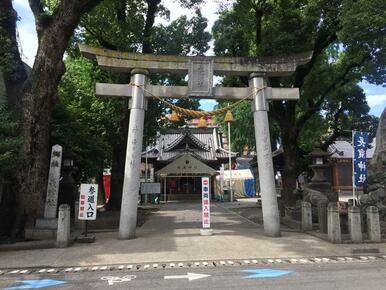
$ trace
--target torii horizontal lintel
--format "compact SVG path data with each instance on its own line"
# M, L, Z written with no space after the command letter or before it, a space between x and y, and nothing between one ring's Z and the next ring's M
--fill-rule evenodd
M99 66L109 70L121 72L129 72L133 69L145 69L152 73L165 73L184 74L188 73L190 60L213 60L213 70L216 75L248 75L254 72L264 73L268 76L282 76L289 75L295 71L297 66L307 63L312 58L312 52L268 57L228 57L206 56L180 56L162 55L144 54L124 52L110 50L92 47L84 45L79 45L82 54L87 57L97 59Z
M237 100L244 99L250 95L249 99L252 99L251 88L244 87L213 87L213 96L202 97L204 96L199 96L196 98L203 99L228 100ZM187 98L189 92L189 88L185 86L162 86L146 85L145 96L150 97L154 95L158 97L171 98ZM96 95L101 96L132 97L132 85L120 84L96 83ZM274 88L266 87L266 100L295 100L299 99L299 88Z

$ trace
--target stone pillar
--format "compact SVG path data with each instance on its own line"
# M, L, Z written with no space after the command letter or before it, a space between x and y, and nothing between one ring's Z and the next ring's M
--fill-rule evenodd
M360 243L363 241L362 234L360 210L357 206L350 206L348 209L348 223L350 238L351 241L356 243Z
M381 240L380 224L379 219L379 212L377 207L373 206L369 206L366 211L367 217L367 229L368 239L371 241L376 242L380 242Z
M325 202L321 202L317 204L318 213L318 217L319 231L322 233L327 233L327 203Z
M305 231L311 231L312 229L312 212L311 203L302 201L302 230Z
M341 236L340 219L338 206L334 203L330 203L328 206L327 214L328 218L328 238L330 242L335 243L341 243Z
M278 207L277 197L274 176L269 126L268 117L268 104L265 95L265 90L263 89L254 94L252 105L254 120L257 156L258 162L259 180L262 198L262 206L264 229L265 235L273 237L278 237L281 235L280 228L280 217ZM250 76L249 86L253 90L266 87L264 75L252 73Z
M59 206L58 222L57 237L56 246L59 248L69 247L70 235L70 217L71 215L70 210L70 206L67 204L63 204Z
M134 69L132 72L133 94L130 104L130 116L128 132L128 137L126 153L125 172L123 187L119 231L119 239L131 239L135 238L137 218L138 197L140 185L140 171L144 124L145 106L144 90L140 87L146 85L146 77L147 71Z
M59 184L61 171L62 153L63 150L61 145L54 145L52 148L50 164L48 180L47 188L47 192L45 204L44 217L46 219L55 219L57 216L57 206L58 200Z

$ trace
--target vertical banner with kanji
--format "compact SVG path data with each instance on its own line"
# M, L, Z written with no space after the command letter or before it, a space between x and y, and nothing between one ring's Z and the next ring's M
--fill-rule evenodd
M80 190L79 207L79 212L78 219L83 220L94 220L96 219L97 209L97 205L98 185L96 184L81 184Z
M353 157L353 169L354 187L366 187L367 183L367 166L366 153L368 145L368 133L364 132L359 132L353 131L353 148L354 152Z
M202 226L205 230L205 228L210 228L210 184L209 177L202 177Z

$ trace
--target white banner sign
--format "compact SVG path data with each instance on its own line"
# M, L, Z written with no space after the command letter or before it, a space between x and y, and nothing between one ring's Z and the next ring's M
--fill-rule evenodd
M79 207L79 212L78 219L81 220L96 220L97 208L98 184L81 184L80 190Z
M210 228L210 184L209 177L202 177L202 226L205 230L205 228Z

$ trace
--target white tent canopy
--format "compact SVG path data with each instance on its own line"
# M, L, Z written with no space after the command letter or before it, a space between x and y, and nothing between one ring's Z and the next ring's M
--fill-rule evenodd
M235 180L241 180L254 179L254 177L250 169L241 169L237 170L232 170L232 179ZM230 178L230 171L228 170L224 170L224 180L229 180ZM220 176L215 177L219 180L220 178ZM218 171L219 173L221 172L219 171Z

